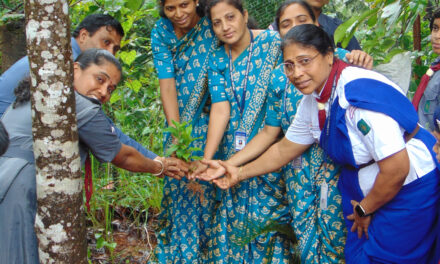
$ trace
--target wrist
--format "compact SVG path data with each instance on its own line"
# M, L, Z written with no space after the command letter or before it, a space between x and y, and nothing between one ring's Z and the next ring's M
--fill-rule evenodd
M358 216L362 217L366 217L370 216L375 212L369 211L368 212L368 208L366 208L362 203L361 205L362 201L355 206L355 210L358 215Z
M157 158L155 159L154 159L156 166L157 164L157 169L154 171L157 171L157 173L152 173L153 176L160 176L164 171L164 165L162 161L158 158Z
M240 165L237 175L237 180L240 182L246 178L245 167L245 165L241 166Z

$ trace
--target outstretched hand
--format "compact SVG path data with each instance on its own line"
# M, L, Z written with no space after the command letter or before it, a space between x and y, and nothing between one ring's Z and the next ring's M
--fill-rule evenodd
M373 58L367 53L361 50L352 50L351 52L346 54L346 58L348 61L350 63L356 66L357 66L370 70L373 68Z
M158 157L155 159L158 159L163 162L164 168L162 175L165 175L173 178L179 180L187 173L189 169L189 165L185 162L179 159L172 157L166 157L168 158L162 157Z
M188 177L189 180L193 180L198 179L201 175L205 173L208 168L208 165L201 162L202 161L197 160L192 162L191 161L190 168L191 168L189 173L187 177Z
M239 173L240 172L239 168L232 165L226 162L218 160L208 160L210 161L203 160L202 163L206 164L208 167L205 172L201 174L198 178L199 179L207 181L211 181L215 184L222 189L227 189L235 185L240 182Z

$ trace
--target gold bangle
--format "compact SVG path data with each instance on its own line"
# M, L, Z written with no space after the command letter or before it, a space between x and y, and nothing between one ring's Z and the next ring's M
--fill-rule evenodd
M239 181L240 180L241 181L240 173L241 174L243 170L243 167L245 166L241 166L240 165L239 170L237 176Z

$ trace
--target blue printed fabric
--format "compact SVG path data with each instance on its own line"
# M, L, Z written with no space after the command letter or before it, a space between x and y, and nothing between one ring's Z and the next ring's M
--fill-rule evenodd
M173 26L170 20L162 18L156 24L151 34L154 63L160 79L175 78L180 118L181 122L185 121L191 123L193 127L192 137L199 138L190 147L198 147L203 150L206 138L208 125L208 111L204 110L208 98L207 77L208 56L216 45L216 39L212 31L210 21L206 18L202 18L191 31L179 39L175 35ZM161 213L159 217L158 245L152 262L163 263L203 263L207 250L207 241L210 229L209 225L213 210L215 198L215 189L211 183L194 181L190 182L185 178L180 181L166 177L164 181L164 187ZM166 133L164 143L165 150L171 146L171 136ZM202 156L204 152L198 151L192 154Z
M299 244L298 249L301 259L301 263L344 263L344 250L346 230L341 207L341 197L337 185L340 169L323 151L316 142L299 157L282 168L287 191L290 212L293 218L292 225ZM267 111L266 125L282 128L285 134L295 117L302 95L288 80L282 67L278 66L272 73L271 82L269 86L269 95ZM321 187L324 181L328 184L327 208L320 208L320 198ZM348 51L337 48L334 55L339 58L344 58Z
M210 249L208 263L288 263L292 255L292 246L290 240L292 233L290 224L291 220L287 206L285 184L280 171L246 180L227 190L221 192L213 222L211 238L209 243ZM231 112L229 124L219 148L220 159L227 159L235 153L234 136L236 131L242 131L246 133L249 141L263 127L266 114L267 90L271 72L281 59L280 42L278 34L270 31L263 31L255 37L253 50L251 56L247 86L246 95L243 94L244 79L248 61L249 47L238 56L233 63L233 77L239 101L245 96L245 105L242 116L232 89L229 71L229 60L224 46L219 47L212 55L210 62L209 77L209 85L213 103L225 101L229 102L231 106Z

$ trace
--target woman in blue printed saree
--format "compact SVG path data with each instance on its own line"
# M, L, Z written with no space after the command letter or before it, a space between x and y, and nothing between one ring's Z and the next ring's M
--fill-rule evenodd
M343 222L340 196L336 186L339 175L339 167L334 165L325 155L319 145L315 144L300 157L284 167L282 172L286 184L287 196L289 203L290 212L293 217L292 226L299 243L298 249L302 263L334 263L343 262L343 251L345 243L345 226ZM262 131L241 151L232 156L227 162L237 165L241 165L252 160L262 153L272 144L276 141L281 130L285 133L293 120L302 95L288 80L284 73L282 66L278 66L272 73L269 89L266 123ZM276 20L278 24L282 21L283 25L279 26L281 38L291 28L300 24L317 24L312 9L305 1L289 0L282 4L277 12ZM320 208L320 190L324 178L328 188L328 201L325 209ZM345 50L336 48L336 56L345 59L354 55ZM370 57L361 51L361 57L369 59ZM362 66L365 60L354 60ZM325 168L321 165L325 162L331 164Z
M338 187L341 194L344 219L348 230L345 248L346 263L439 263L435 241L439 233L440 167L432 150L435 140L431 134L417 124L418 118L414 108L398 86L379 73L351 66L335 58L333 54L333 43L323 30L313 25L301 25L290 30L286 35L282 43L285 71L289 79L304 95L293 122L282 140L272 146L257 159L240 168L222 162L210 161L209 165L215 169L214 174L219 175L226 174L225 179L248 178L275 170L293 158L297 157L318 140L324 151L337 163L342 167ZM225 181L223 177L217 181Z
M277 32L248 29L247 24L248 15L240 1L229 0L215 0L208 3L207 11L212 21L214 31L223 44L216 49L210 59L208 77L212 103L208 135L205 151L205 158L210 159L209 153L213 153L218 147L221 158L227 159L258 133L263 126L266 113L267 89L270 73L280 60L280 40ZM208 263L289 263L292 253L290 218L286 200L285 185L280 172L275 172L239 184L229 189L218 193L219 200L213 220L211 238L209 242L210 251Z
M208 114L209 110L207 82L207 70L208 56L216 45L216 40L211 28L211 22L199 11L204 9L199 5L198 0L160 0L161 19L157 22L151 34L152 48L155 66L158 74L162 101L168 125L172 125L172 121L183 122L189 122L193 128L192 136L197 139L190 147L204 148L208 124ZM202 263L206 249L210 218L212 214L215 190L211 183L203 182L198 183L184 178L181 181L165 178L161 213L159 217L158 245L152 262L163 263ZM172 145L172 137L166 133L164 141L165 152ZM202 151L193 152L193 155L202 156Z

